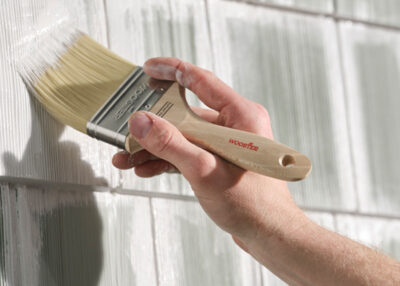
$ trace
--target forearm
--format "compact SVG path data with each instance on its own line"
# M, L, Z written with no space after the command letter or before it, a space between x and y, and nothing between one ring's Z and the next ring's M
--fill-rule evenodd
M275 226L271 226L270 222L261 227L255 240L245 244L249 253L278 276L291 285L400 285L400 263L384 255L347 238L318 226L296 210L291 211L285 210L280 222L275 222Z
M123 169L135 167L135 174L144 177L151 177L173 169L178 169L191 185L201 205L213 221L223 229L232 234L236 242L277 275L292 285L400 285L400 268L397 262L357 243L322 228L311 222L295 204L286 186L283 182L240 169L189 142L177 128L154 114L141 111L132 116L129 121L130 135L146 150L131 156L125 153L116 154L113 159L113 165ZM272 139L272 132L267 111L259 105L240 96L212 74L198 67L174 58L156 58L145 62L144 69L149 76L162 80L172 80L193 91L206 105L215 110L203 110L200 115L208 121L228 127L250 132Z

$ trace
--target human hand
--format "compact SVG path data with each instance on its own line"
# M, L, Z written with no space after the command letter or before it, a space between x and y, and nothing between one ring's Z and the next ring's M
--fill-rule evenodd
M165 120L151 113L141 111L132 115L130 122L130 130L133 137L146 149L135 154L131 155L125 152L117 153L113 158L113 163L117 168L124 169L134 168L137 175L143 177L151 177L162 173L178 170L189 182L202 207L206 212L220 227L233 235L235 240L242 248L247 249L247 244L255 240L261 230L265 233L283 224L289 229L295 223L292 217L303 217L303 213L298 209L292 199L285 182L244 170L191 143L171 124ZM193 110L204 119L213 123L250 132L273 139L268 113L263 107L239 95L210 72L175 58L155 58L147 61L144 66L144 70L147 74L156 79L177 81L181 85L191 90L208 106L214 110L195 108Z

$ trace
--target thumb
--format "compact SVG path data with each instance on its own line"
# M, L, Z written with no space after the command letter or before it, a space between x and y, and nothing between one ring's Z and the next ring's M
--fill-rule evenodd
M133 114L129 121L129 129L131 134L141 146L154 155L169 162L178 168L178 169L191 184L201 183L198 181L208 176L215 168L217 164L217 160L215 156L188 141L176 127L164 119L156 115L149 112L140 111Z

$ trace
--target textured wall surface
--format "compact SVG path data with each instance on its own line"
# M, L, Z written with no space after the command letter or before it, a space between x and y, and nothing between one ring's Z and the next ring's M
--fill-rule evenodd
M334 6L334 1L336 0L254 0L248 2L263 3L279 5L282 5L294 8L298 8L311 11L322 12L333 12ZM245 0L242 1L246 2Z
M400 7L396 0L371 0L367 1L323 0L167 0L126 1L120 0L4 0L0 7L0 285L276 285L285 284L234 245L229 236L214 225L203 212L193 195L189 185L180 175L164 175L150 179L140 179L130 171L119 171L111 166L111 158L116 149L86 136L53 120L28 94L16 71L17 62L27 54L27 45L64 21L71 23L122 56L139 65L152 56L176 56L213 71L241 94L264 105L270 113L276 139L308 154L313 163L313 172L305 182L289 184L292 194L311 219L329 229L334 230L400 259L400 183L399 174L400 116L398 112L400 85ZM190 104L201 105L193 94L188 94Z
M350 0L337 0L337 6L339 14L350 17L354 17L358 19L380 23L385 24L396 26L400 26L400 2L397 0Z

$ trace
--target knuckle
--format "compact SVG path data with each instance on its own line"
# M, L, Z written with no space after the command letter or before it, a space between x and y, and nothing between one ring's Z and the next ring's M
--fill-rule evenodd
M213 167L214 160L211 159L213 159L211 155L210 157L210 154L206 152L200 152L196 157L196 163L199 167L200 165L200 169L209 169L209 167ZM201 173L203 173L202 171Z
M183 60L176 58L174 59L176 59L178 63L177 62L176 69L178 70L185 71L185 62Z
M196 80L191 82L191 87L194 88L197 86L201 86L205 84L207 81L208 80L207 75L203 74L205 73L199 73L201 74L197 74L196 79Z
M268 112L263 105L259 104L260 103L255 103L255 107L258 111L259 112L264 114L268 114Z
M269 113L263 105L256 103L255 102L255 107L257 111L260 115L261 116L264 118L266 118L269 122L270 115L269 117Z
M215 158L210 153L206 152L200 152L196 157L194 161L194 165L196 166L195 178L193 178L193 180L196 184L197 185L203 185L207 183L210 179L210 177L213 171L217 167Z
M193 89L198 89L196 88L202 86L206 86L210 83L216 80L215 74L210 71L202 68L197 68L195 71L193 68L192 72L193 72L192 78L196 79L192 81L191 80L191 84L190 88Z
M155 140L151 140L154 142L153 150L158 154L166 153L171 146L173 137L173 133L171 130L165 129L161 129L161 130L156 136Z
M215 76L213 72L207 69L203 69L204 73L205 76L208 77L214 77Z

